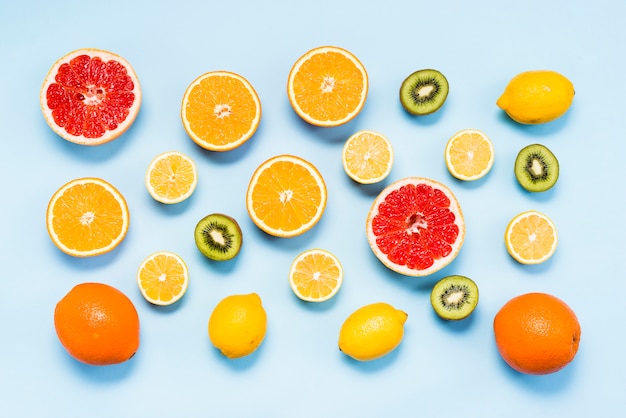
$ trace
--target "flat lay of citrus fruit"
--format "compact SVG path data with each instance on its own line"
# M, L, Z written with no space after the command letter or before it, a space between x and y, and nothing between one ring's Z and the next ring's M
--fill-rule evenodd
M368 75L364 66L354 54L342 48L333 46L324 46L312 49L297 59L289 73L287 87L288 98L295 112L305 121L315 126L330 127L342 125L348 122L358 115L364 106L368 91Z
M384 135L370 130L363 130L357 132L349 137L345 142L342 153L342 159L344 170L348 176L358 183L365 184L370 184L377 183L385 179L391 171L393 164L394 157L393 150L391 143Z
M247 294L239 294L227 296L220 300L211 313L208 324L208 332L211 343L227 358L234 359L249 355L256 351L265 339L267 327L267 314L260 297L256 292Z
M128 207L124 196L112 185L103 179L95 178L78 178L70 181L57 190L50 199L46 214L46 224L49 235L54 244L62 251L72 256L79 257L95 256L109 252L116 248L124 239L128 231L130 219Z
M192 195L197 185L198 177L196 166L194 162L189 156L177 151L168 151L157 156L152 160L148 167L146 174L146 186L148 191L153 198L159 202L167 204L173 204L182 202Z
M133 124L139 112L142 96L140 85L136 74L128 61L113 52L95 49L78 49L60 58L49 71L41 87L40 102L44 117L51 129L63 138L71 142L84 145L98 145L106 143L120 136Z
M578 351L581 335L581 326L575 313L565 302L558 298L549 294L537 292L532 292L514 297L501 307L494 318L493 327L497 349L505 362L511 367L521 373L537 375L541 375L554 373L562 369L573 361Z
M107 284L101 283L81 283L72 288L56 305L54 312L54 325L59 340L68 353L77 360L83 363L91 365L109 365L121 363L130 359L138 350L140 342L140 321L135 307L130 299L119 290Z
M183 259L177 254L167 251L159 251L148 256L141 264L138 270L137 277L138 286L143 297L149 302L155 305L168 306L180 300L187 291L189 280L189 274L187 266Z
M534 70L520 73L511 79L496 102L497 106L506 112L510 118L521 124L538 124L550 122L564 115L570 109L575 93L574 87L571 81L563 75L555 71L547 70Z
M300 235L312 228L321 218L325 210L327 199L327 191L325 182L321 174L313 164L299 157L291 155L277 155L263 162L254 172L248 186L246 198L247 210L253 222L263 231L273 236L289 238Z
M515 216L509 223L505 231L505 242L506 248L510 255L521 264L539 264L550 258L556 250L558 239L556 227L550 218L544 214L536 211L526 211Z
M408 317L407 313L383 302L378 302L362 306L350 314L343 323L340 329L338 344L340 351L358 361L372 361L383 357L390 353L398 347L404 338L404 326Z
M238 74L226 71L212 71L204 74L195 79L187 88L182 99L181 112L181 117L184 128L191 139L202 148L213 151L229 151L242 145L254 135L260 123L262 112L261 102L255 89L247 79Z
M426 276L436 272L449 264L458 254L465 238L465 223L461 208L455 196L449 188L441 183L430 179L415 177L408 177L390 184L375 199L368 214L366 224L366 235L372 251L383 264L395 272L409 276Z
M339 290L343 282L343 268L338 258L329 251L320 249L312 249L303 252L296 257L291 266L289 272L289 280L291 288L296 296L305 301L312 302L322 302L331 299Z
M446 165L450 173L456 178L460 180L469 181L477 180L485 176L492 168L495 158L494 150L492 142L484 132L474 129L466 129L458 132L449 139L446 145L444 154Z

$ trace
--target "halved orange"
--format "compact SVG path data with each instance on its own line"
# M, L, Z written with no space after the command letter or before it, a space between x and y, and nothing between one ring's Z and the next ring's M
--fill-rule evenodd
M124 239L128 230L130 217L126 201L121 193L113 186L105 180L97 178L78 178L67 183L54 193L49 202L46 215L46 223L48 232L52 241L59 249L67 254L78 257L85 257L94 256L106 253L117 247Z
M117 138L131 126L139 112L142 96L138 79L131 65L123 57L108 51L93 49L79 49L60 58L49 71L43 83L40 94L40 102L45 120L53 131L68 141L84 145L99 145Z
M164 306L173 304L179 300L185 293L188 287L189 275L187 265L181 257L174 253L166 251L159 251L147 257L141 264L138 270L137 277L137 282L141 293L146 300L152 304Z
M345 124L354 118L364 107L368 91L368 75L365 68L355 55L343 48L332 46L324 46L315 48L307 52L298 59L290 70L287 86L288 98L295 112L305 121L315 126L331 127Z
M267 160L256 169L249 183L246 199L247 210L253 222L262 230L271 235L279 237L294 237L307 231L315 225L321 218L325 210L327 199L327 190L323 177L315 166L309 162L299 157L291 155L278 155Z
M289 280L291 288L296 295L302 300L312 302L322 302L331 299L339 290L343 282L343 268L338 258L329 251L320 249L312 249L304 252L297 256L291 266L289 273Z
M371 184L379 182L385 179L389 174L393 165L394 155L391 143L383 134L368 130L362 130L350 136L344 145L342 159L344 170L349 177L359 183L366 184Z
M458 179L466 181L471 181L479 179L485 176L492 168L494 161L494 149L491 141L485 133L476 129L466 129L458 132L449 139L446 145L444 156L447 168L452 175Z
M505 243L507 250L512 257L520 263L525 264L538 264L543 262L550 258L554 253L557 247L558 237L556 227L550 218L541 212L530 210L517 215L508 223L505 233Z
M173 204L181 202L190 197L196 188L198 178L195 163L190 157L177 151L170 151L157 155L151 162L146 173L146 187L151 196L156 200L162 203L169 204Z
M187 88L182 101L181 112L182 123L187 133L194 142L203 148L213 151L227 151L239 147L253 136L259 125L262 112L259 96L249 81L239 74L226 71L213 71L204 74L195 79Z

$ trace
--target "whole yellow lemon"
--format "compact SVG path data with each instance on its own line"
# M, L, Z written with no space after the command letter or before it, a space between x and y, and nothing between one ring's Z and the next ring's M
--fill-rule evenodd
M267 326L267 316L259 295L255 293L227 296L216 305L209 319L208 326L208 334L213 345L220 350L223 355L231 359L238 358L251 354L259 347L265 338Z
M392 352L402 341L404 334L404 325L408 316L405 312L397 309L386 303L380 302L363 306L352 313L345 321L340 330L338 346L340 350L345 354L359 361L368 361L378 359Z
M564 115L570 107L575 93L573 84L570 80L558 72L547 70L534 70L520 73L510 80L503 93L496 102L497 106L506 112L510 118L521 124L539 124L552 121Z

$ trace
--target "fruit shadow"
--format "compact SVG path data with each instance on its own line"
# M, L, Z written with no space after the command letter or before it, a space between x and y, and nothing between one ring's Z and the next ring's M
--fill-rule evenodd
M548 136L560 131L568 122L574 110L572 106L564 115L557 119L550 122L538 124L524 124L516 122L512 119L503 111L498 113L498 120L503 123L516 129L521 132L530 136L537 137Z
M343 143L353 134L361 129L360 124L360 120L362 120L367 112L367 104L363 109L355 118L345 124L334 127L327 127L317 126L310 124L301 118L294 112L292 108L287 101L286 106L291 119L292 124L299 127L300 130L304 131L311 136L321 140L327 143Z
M77 157L82 160L92 163L98 163L109 160L122 152L128 145L130 141L133 141L138 134L143 119L140 112L132 125L121 135L117 138L109 142L99 145L91 146L78 144L65 140L48 128L50 140L55 141L65 154L69 154Z
M309 249L311 244L319 234L325 222L323 215L319 222L310 229L302 234L297 236L288 238L282 237L275 237L263 231L254 224L248 217L248 221L246 231L256 234L256 239L257 239L271 247L280 249L282 251L302 251L305 249Z
M73 269L81 271L89 271L101 268L114 262L114 261L122 252L128 237L127 237L114 249L107 253L95 256L85 257L75 257L64 253L54 246L54 245L51 241L50 244L53 248L53 252L57 254L57 258L60 263Z
M243 357L235 358L229 358L224 355L207 339L207 348L216 359L220 363L234 372L244 372L254 366L259 360L264 351L264 347L270 331L268 330L264 340L258 348L253 352Z
M68 364L66 368L72 370L78 375L94 384L103 385L114 384L128 377L137 366L139 352L130 359L124 362L119 364L100 366L95 366L82 363L73 358L59 345L59 356L64 358L64 362Z
M492 346L493 356L497 358L499 366L503 374L517 385L528 391L539 395L548 396L553 396L554 394L566 391L574 379L573 375L576 373L576 361L571 363L561 370L552 374L542 375L533 375L521 373L509 366L502 358L499 354L494 343Z
M552 265L558 257L558 247L557 251L547 260L539 264L523 264L518 262L506 252L506 248L504 251L508 257L510 265L515 269L520 271L526 274L534 275L539 277L546 272L549 271Z
M160 213L166 216L177 216L182 214L186 212L196 199L197 194L193 193L188 198L181 202L173 204L167 204L159 202L155 200L146 192L145 196L146 204L153 208Z
M482 314L480 308L480 301L479 303L471 314L467 317L463 319L459 320L446 320L442 318L432 309L432 316L437 323L444 327L452 332L459 333L467 332L469 330L473 327L475 323L479 323L483 320L481 318Z
M389 367L397 361L399 361L399 358L403 350L404 345L400 343L393 351L378 359L367 361L359 361L345 354L338 350L338 354L342 357L341 361L349 367L351 367L360 372L367 374L372 374Z
M559 193L558 182L551 188L543 192L532 192L525 189L521 186L516 178L514 173L511 174L510 180L512 187L516 188L528 198L534 202L548 202L554 200Z
M433 113L425 115L415 115L408 113L402 106L399 102L398 106L400 113L404 115L404 120L417 125L422 126L431 126L437 124L440 120L445 114L447 110L447 106L445 105Z

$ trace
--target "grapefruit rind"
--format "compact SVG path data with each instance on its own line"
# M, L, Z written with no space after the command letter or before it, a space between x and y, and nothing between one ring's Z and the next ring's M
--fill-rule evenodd
M458 254L463 244L465 236L465 223L461 208L455 196L449 188L441 183L427 178L417 177L408 177L397 181L384 188L374 201L368 214L366 222L366 233L369 245L375 255L386 267L395 272L406 276L419 277L428 276L442 269L452 262ZM372 229L373 221L379 213L379 206L387 197L390 193L407 185L418 185L420 184L426 185L441 191L446 195L450 202L449 209L454 216L454 222L458 227L458 233L454 243L451 244L451 250L449 254L444 257L434 259L432 265L423 269L416 269L393 262L377 245L377 236Z
M42 85L40 93L40 104L44 118L49 126L53 131L64 139L70 142L82 145L92 146L105 144L117 138L124 133L134 122L140 110L142 99L142 93L139 80L133 68L127 60L117 54L104 50L92 48L83 48L70 52L56 61L49 71ZM133 82L134 86L132 93L136 96L133 104L128 110L128 114L122 123L118 124L117 128L111 130L107 130L104 135L96 138L89 138L82 135L78 136L69 133L55 122L52 109L47 106L47 95L48 87L55 82L55 78L61 65L67 63L73 59L82 55L87 55L90 57L99 57L105 62L113 60L119 62L126 70Z

